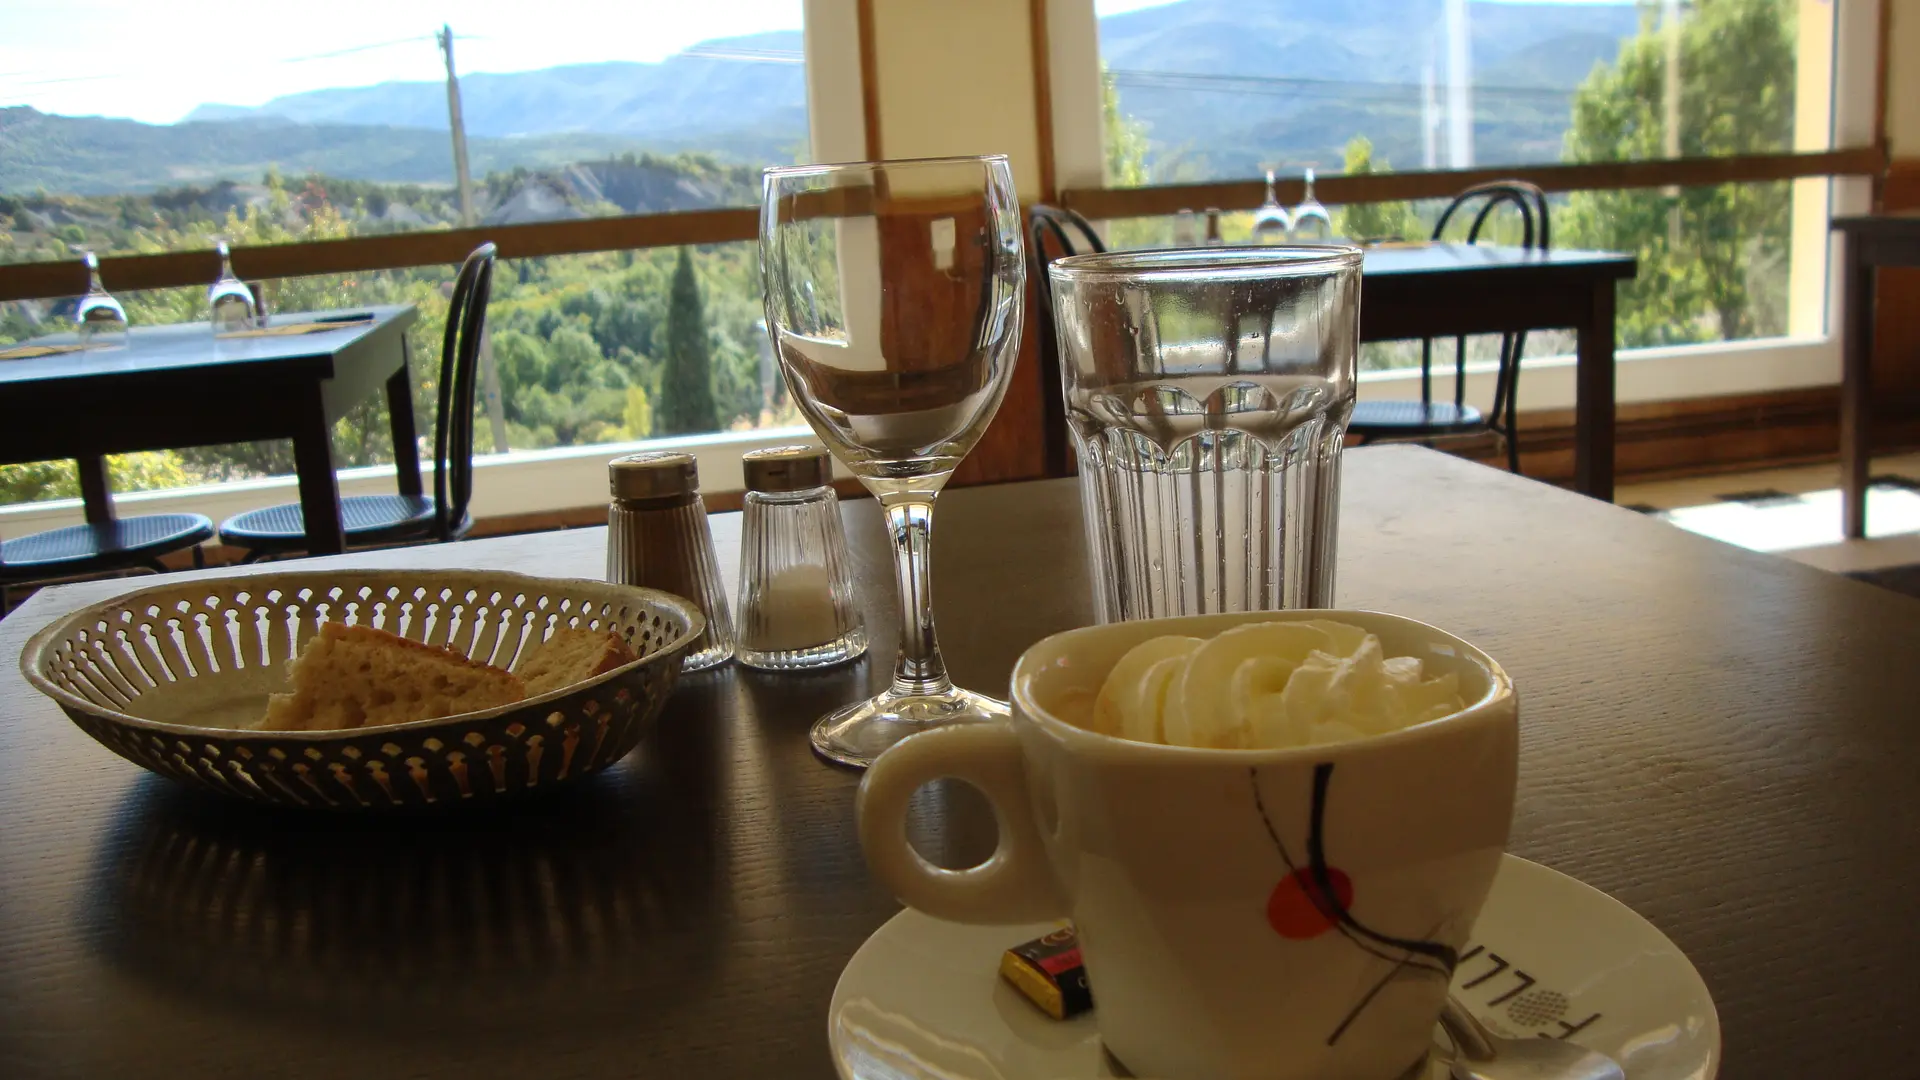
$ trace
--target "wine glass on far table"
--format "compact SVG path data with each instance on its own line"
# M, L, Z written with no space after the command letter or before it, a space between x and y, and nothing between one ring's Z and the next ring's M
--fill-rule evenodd
M220 260L220 275L208 288L208 301L213 334L217 335L254 329L254 297L252 291L233 272L228 244L223 240L217 243L217 250Z
M1270 169L1265 174L1266 184L1264 201L1254 214L1251 230L1251 238L1255 244L1270 245L1287 243L1294 227L1293 218L1277 200L1275 186L1275 172Z
M891 685L877 696L821 718L811 734L815 750L828 760L861 767L902 738L938 725L1006 716L1006 703L952 685L936 642L929 578L931 519L935 498L993 418L1008 385L1021 337L1025 276L1019 207L1005 156L777 167L764 174L760 241L767 324L793 400L834 455L879 499L894 546L901 613L901 642Z
M1314 192L1315 174L1313 169L1305 169L1304 200L1293 209L1291 239L1296 242L1307 243L1326 243L1333 239L1333 225L1328 211L1317 199Z
M99 349L125 346L127 339L128 319L124 306L103 287L96 253L85 250L83 260L89 276L89 289L77 302L74 317L79 342L84 349Z

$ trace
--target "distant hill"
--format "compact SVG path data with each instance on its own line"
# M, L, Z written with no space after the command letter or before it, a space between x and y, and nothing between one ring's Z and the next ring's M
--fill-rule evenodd
M1253 175L1264 162L1337 168L1347 140L1365 134L1395 168L1421 164L1420 78L1435 49L1443 0L1182 0L1101 19L1102 58L1115 73L1124 111L1147 124L1153 162L1161 178ZM385 183L447 184L452 179L443 83L396 82L287 95L254 108L209 104L174 125L47 115L25 107L0 109L0 192L138 193L166 186L257 180L267 167ZM799 32L775 32L707 42L658 63L600 63L461 78L463 104L475 176L521 167L539 170L645 151L703 150L747 165L793 159L805 147L807 124L803 66L785 61L802 49ZM1470 3L1477 102L1476 157L1482 163L1557 160L1574 87L1639 29L1639 13L1631 4L1526 2Z
M1442 1L1430 0L1186 0L1100 19L1101 55L1115 75L1123 112L1146 122L1153 151L1164 167L1181 158L1194 176L1253 175L1264 161L1337 168L1346 141L1363 134L1398 168L1421 165L1421 84L1424 68L1439 56ZM1573 91L1598 62L1613 62L1621 41L1639 32L1639 12L1632 4L1476 3L1468 5L1477 115L1494 117L1475 124L1476 161L1557 160Z
M452 173L451 152L445 132L369 125L301 124L278 119L150 125L129 120L49 115L27 107L0 108L0 193L24 194L40 189L79 194L138 193L187 184L203 185L222 180L256 180L272 165L293 176L313 171L357 179L404 183L448 184ZM641 142L628 136L579 133L516 139L470 139L470 160L476 175L520 166L553 166L643 149Z
M807 135L804 65L781 60L801 56L802 38L795 30L708 41L658 63L597 63L504 74L473 73L460 79L464 123L470 136L508 137L581 132L627 135L652 145L708 143L714 135L780 144L769 156L790 160ZM311 124L375 124L443 131L449 128L444 82L390 82L367 87L318 90L275 98L256 108L204 104L186 117L187 121L279 118Z
M0 195L0 249L23 261L71 257L70 246L87 243L101 250L123 251L177 244L179 230L220 225L229 213L256 214L298 236L324 207L338 213L355 235L454 226L461 221L456 196L448 187L379 183L315 173L285 178L278 193L266 183L220 181L207 185L183 185L152 193ZM722 164L702 155L643 155L575 162L553 169L520 169L491 174L474 192L479 222L489 225L586 218L614 213L654 213L750 203L759 189L757 168Z
M291 175L314 171L333 176L392 183L451 183L452 168L443 82L323 90L277 98L257 108L204 104L179 124L153 125L115 118L51 116L26 107L0 108L0 193L30 193L40 188L83 194L138 193L169 186L255 180L271 165ZM705 151L748 164L791 161L807 142L803 65L719 58L798 54L801 37L788 31L707 42L657 64L619 63L568 66L506 75L474 74L461 79L471 167L476 176L520 167L539 169L639 152Z

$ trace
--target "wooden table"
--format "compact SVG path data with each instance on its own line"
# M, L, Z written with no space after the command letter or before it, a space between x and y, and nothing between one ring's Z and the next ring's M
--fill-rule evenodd
M726 668L689 679L636 756L579 790L496 812L440 818L356 820L266 812L153 778L93 743L4 664L0 690L0 1069L8 1077L682 1077L830 1077L825 1012L840 969L863 939L898 908L865 874L852 825L855 775L818 762L806 738L816 714L879 687L890 675L892 583L877 509L865 500L844 505L859 591L878 644L869 659L840 671L784 677ZM1774 557L1733 548L1621 509L1415 447L1350 451L1342 506L1341 601L1427 619L1483 645L1513 673L1523 705L1520 789L1512 850L1608 890L1666 931L1702 970L1723 1020L1728 1079L1912 1076L1910 998L1919 951L1920 807L1913 774L1920 757L1920 602ZM1071 480L957 490L941 500L933 578L947 660L962 684L1004 693L1013 661L1031 641L1089 618L1076 489ZM342 557L338 565L472 566L594 576L602 567L603 533L592 529ZM924 795L915 828L936 858L953 863L991 844L992 820L960 787ZM0 654L10 658L49 617L138 583L104 582L42 591L0 625ZM714 516L725 567L733 565L739 515Z
M1626 254L1569 250L1538 251L1490 245L1434 244L1373 247L1364 252L1360 337L1365 342L1570 328L1576 335L1576 412L1574 490L1611 502L1614 493L1616 284L1637 275L1637 258Z
M1845 237L1841 322L1843 330L1843 369L1841 391L1840 445L1843 533L1848 539L1866 536L1867 492L1871 459L1870 430L1872 395L1872 364L1877 270L1884 266L1920 266L1920 214L1855 216L1835 218L1831 226Z
M113 511L103 455L274 439L292 440L310 552L342 552L344 540L331 439L333 423L385 384L400 492L411 496L422 493L408 370L407 331L418 315L413 305L365 308L372 320L344 324L340 329L300 335L215 339L207 323L131 328L126 348L0 361L0 401L13 421L0 426L0 464L77 458L88 522L110 521ZM336 317L345 313L276 313L278 325Z

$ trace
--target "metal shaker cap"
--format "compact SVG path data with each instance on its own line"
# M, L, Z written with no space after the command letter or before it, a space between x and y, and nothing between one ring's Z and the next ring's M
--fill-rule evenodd
M830 456L824 448L810 445L791 445L750 451L743 455L743 469L746 488L752 491L767 493L801 491L829 484L831 476Z
M680 496L694 493L698 487L697 463L691 455L679 452L662 451L635 454L613 459L609 464L611 493L617 499L646 499Z

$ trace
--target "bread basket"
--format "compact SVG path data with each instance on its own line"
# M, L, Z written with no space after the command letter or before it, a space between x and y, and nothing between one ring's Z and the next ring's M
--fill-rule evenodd
M144 589L75 612L39 631L22 651L22 673L89 735L131 761L179 781L261 802L311 808L363 810L487 801L560 784L603 768L632 751L651 727L677 679L680 656L704 629L704 617L691 602L668 593L595 581L542 578L506 572L328 569L182 581ZM262 715L267 695L284 688L286 661L328 620L368 625L508 668L524 645L563 625L602 628L624 634L640 659L583 682L499 708L395 725L339 731L258 732L241 726Z

